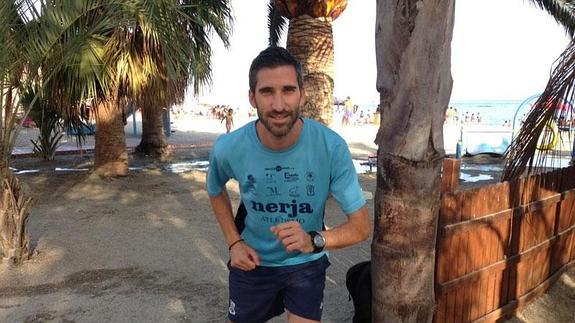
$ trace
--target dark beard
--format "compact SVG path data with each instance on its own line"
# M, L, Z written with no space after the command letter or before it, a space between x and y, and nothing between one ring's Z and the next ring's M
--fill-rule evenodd
M267 130L274 136L278 138L284 137L290 132L297 121L299 116L299 107L290 113L288 112L281 113L281 115L290 115L291 119L287 124L281 127L274 126L270 121L270 115L276 115L279 113L272 112L266 115L262 115L260 109L256 107L257 112L259 120L258 121L262 123Z

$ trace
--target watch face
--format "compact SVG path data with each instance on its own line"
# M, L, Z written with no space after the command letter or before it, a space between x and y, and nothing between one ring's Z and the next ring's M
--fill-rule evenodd
M325 245L325 240L322 235L318 233L318 234L315 235L313 241L315 246L319 248L323 248Z

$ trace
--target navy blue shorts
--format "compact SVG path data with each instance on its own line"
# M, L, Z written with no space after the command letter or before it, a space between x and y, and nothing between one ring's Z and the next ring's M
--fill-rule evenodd
M312 320L321 321L323 306L323 295L325 284L326 270L330 264L326 255L316 260L306 263L297 265L280 267L269 267L259 266L251 271L244 271L231 267L228 261L228 267L230 271L229 280L229 291L230 297L228 318L233 322L264 322L283 313L285 309L298 316Z

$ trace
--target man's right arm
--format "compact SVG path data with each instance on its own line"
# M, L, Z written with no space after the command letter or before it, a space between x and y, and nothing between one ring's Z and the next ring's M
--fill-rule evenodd
M231 202L225 188L223 188L219 195L213 196L209 196L213 211L223 233L226 241L227 246L231 246L230 251L231 266L246 271L252 270L259 265L259 258L256 252L244 242L240 241L241 237L235 225Z

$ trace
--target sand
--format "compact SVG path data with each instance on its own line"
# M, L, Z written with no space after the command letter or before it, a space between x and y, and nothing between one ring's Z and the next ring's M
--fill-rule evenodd
M4 263L0 265L0 322L41 321L114 322L223 322L227 308L227 268L228 252L217 224L212 216L205 188L205 174L197 171L180 174L168 173L152 167L132 173L127 177L104 181L85 172L45 172L19 176L28 187L34 199L29 228L36 253L32 259L19 267L12 267ZM345 271L353 264L369 258L369 243L341 252L333 252L328 280L325 318L327 322L350 322L353 308L345 290ZM336 204L331 199L327 206L328 225L336 225L344 219ZM368 191L374 191L374 175L362 175L362 182ZM233 183L228 185L236 207L238 199L237 185Z

